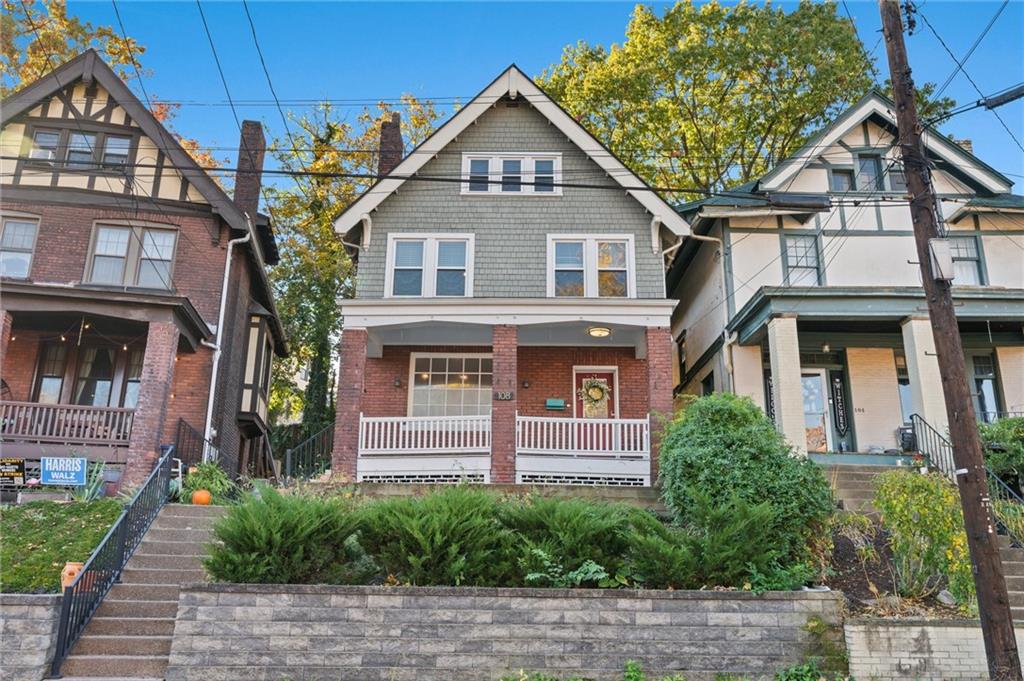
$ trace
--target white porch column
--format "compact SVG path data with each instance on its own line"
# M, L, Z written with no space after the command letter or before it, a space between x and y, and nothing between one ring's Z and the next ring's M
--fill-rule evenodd
M800 456L807 456L805 419L803 405L801 372L796 315L780 315L771 319L767 326L772 377L772 389L776 426L793 447L794 453Z
M1003 394L1003 410L1010 412L1024 412L1024 347L1008 347L995 348L999 373Z
M897 445L897 431L902 422L897 373L893 348L846 348L846 355L850 389L850 403L853 407L853 419L855 427L858 451L868 451L873 446L888 449Z
M764 411L766 407L762 351L760 345L743 346L735 344L731 346L732 358L732 380L733 392L738 395L749 397Z
M907 317L901 324L905 356L910 381L912 410L940 433L946 435L948 423L943 389L930 321L928 316Z

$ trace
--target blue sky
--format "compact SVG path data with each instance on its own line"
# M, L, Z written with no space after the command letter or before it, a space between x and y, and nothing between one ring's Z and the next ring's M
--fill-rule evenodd
M604 44L620 42L635 2L514 3L278 2L251 0L250 7L275 88L281 100L324 98L360 101L349 110L353 120L364 100L394 99L407 92L422 98L467 100L513 61L533 76L558 59L564 46L579 40ZM117 0L128 33L145 45L146 91L163 99L223 103L225 97L195 3ZM204 0L203 5L234 100L270 100L270 93L258 59L242 4ZM1024 0L1011 0L966 66L966 71L986 95L1024 80ZM941 129L973 140L976 154L1016 182L1015 192L1024 194L1024 154L990 111L979 109L956 117ZM923 0L922 10L957 57L964 55L998 9L1000 2ZM237 147L238 132L229 107L185 103L174 124L183 133L213 147ZM944 82L956 66L931 32L919 20L917 30L907 41L916 82ZM888 74L876 1L845 1L868 50L874 46L880 72ZM112 3L69 0L69 11L96 24L116 25ZM263 121L273 137L284 132L278 113L271 105L239 105L240 116ZM1024 99L1001 108L998 112L1017 139L1024 143ZM962 104L979 98L965 74L958 73L946 92ZM220 151L217 156L234 158L235 151Z

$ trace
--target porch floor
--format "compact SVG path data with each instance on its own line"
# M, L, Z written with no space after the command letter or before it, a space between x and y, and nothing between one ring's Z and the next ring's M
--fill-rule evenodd
M809 453L810 460L821 465L865 465L888 466L912 466L912 456L909 452L898 455L874 454L854 452L829 452L827 453Z

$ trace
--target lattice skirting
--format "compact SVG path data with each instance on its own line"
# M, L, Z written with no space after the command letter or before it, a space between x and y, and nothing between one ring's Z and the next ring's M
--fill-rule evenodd
M453 473L449 474L443 473L393 473L391 474L368 474L360 476L360 482L375 483L417 484L421 483L434 484L458 484L462 483L483 484L487 482L485 474L461 474Z
M643 487L649 486L648 479L643 476L623 476L601 475L571 474L532 474L526 473L517 475L517 483L522 484L545 485L614 486Z

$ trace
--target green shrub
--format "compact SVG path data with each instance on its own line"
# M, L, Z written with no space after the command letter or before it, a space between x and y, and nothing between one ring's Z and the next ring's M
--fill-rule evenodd
M230 502L238 490L237 485L232 481L218 464L213 462L199 464L193 471L186 473L183 484L183 502L191 503L192 493L198 490L206 490L211 492L213 504L224 504Z
M974 594L974 585L958 491L945 477L937 473L922 474L891 470L877 477L873 503L881 515L882 526L889 532L889 543L893 553L896 572L897 588L901 595L913 598L925 597L938 591L948 579L948 588L961 603L970 603Z
M329 500L283 495L269 487L260 486L257 494L240 504L232 506L227 514L214 525L213 533L220 544L211 544L204 566L213 578L220 581L246 583L296 584L324 583L337 584L365 582L371 569L354 539L359 520L352 508L339 499Z
M493 494L466 486L458 486L424 496L384 500L367 504L362 510L362 545L389 576L401 582L422 586L441 585L503 586L519 581L512 553L513 538L510 531L498 521L498 499Z
M728 504L733 494L751 504L768 504L772 516L761 529L758 545L772 548L781 563L803 562L807 559L809 542L822 531L834 507L829 484L815 463L791 456L789 447L772 423L750 399L726 393L699 398L667 424L661 445L660 474L664 501L680 523L694 523L694 490L700 489L716 505Z
M775 681L820 681L826 677L816 662L812 661L799 665L792 666L775 674Z
M980 423L978 427L984 451L986 463L993 472L1020 494L1024 489L1024 439L1024 417L1000 419L992 423Z

